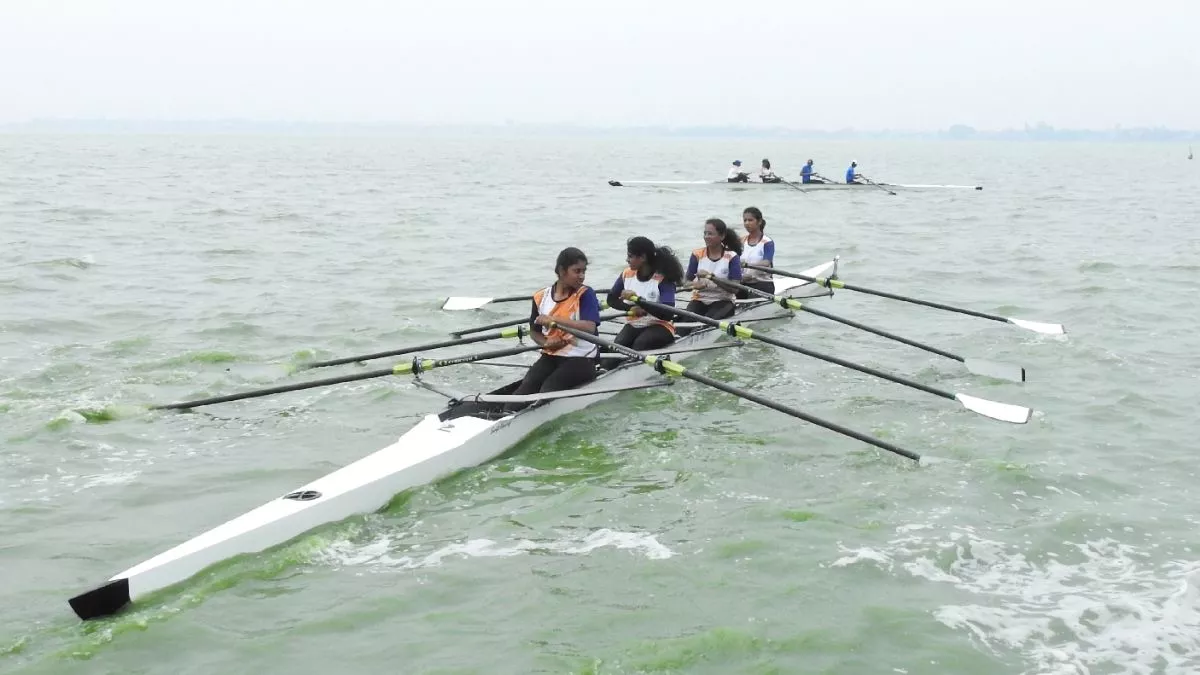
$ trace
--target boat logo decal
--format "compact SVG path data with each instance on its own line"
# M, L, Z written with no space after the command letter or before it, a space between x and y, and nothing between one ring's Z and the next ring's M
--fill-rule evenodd
M310 501L321 498L322 494L318 491L314 490L300 490L288 494L283 497L283 499L289 499L297 501Z

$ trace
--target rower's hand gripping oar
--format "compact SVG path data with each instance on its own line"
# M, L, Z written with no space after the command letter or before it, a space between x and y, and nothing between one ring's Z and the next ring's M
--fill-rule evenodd
M531 317L525 316L476 327L459 330L450 333L451 336L457 339L461 339L465 336L498 328L504 328L529 323ZM617 312L613 313L602 314L600 318L602 322L626 316L626 312ZM602 308L606 308L608 303L602 302Z
M723 286L743 291L755 296L770 300L787 309L804 311L825 318L950 359L960 362L971 372L982 376L1019 382L1026 382L1025 369L1020 366L974 358L969 358L923 343L817 309L808 306L794 299L776 295L732 281L713 277L712 280Z
M630 299L645 307L663 310L673 309L676 315L715 327L734 337L746 339L756 339L765 343L871 375L950 400L956 401L968 410L995 420L1019 424L1027 423L1031 415L1030 409L1026 407L996 402L961 393L951 392L837 357L818 352L787 342L759 334L735 322L719 321L697 313L671 308L662 304L635 297Z
M986 313L968 309L867 288L845 283L839 280L822 277L812 277L776 268L750 264L745 264L746 268L758 270L774 274L808 281L829 288L849 290L928 307L1011 324L1027 330L1043 334L1058 335L1067 333L1061 324L1040 322Z
M184 410L219 403L262 397L275 394L314 388L393 375L418 375L422 372L432 369L495 358L505 357L540 349L538 345L524 345L506 349L435 360L416 358L409 362L402 363L390 368L279 386L190 401L151 406L150 410Z
M694 372L687 368L662 356L649 355L598 337L586 332L551 323L549 327L560 329L583 340L639 360L663 374L683 377L780 412L918 462L921 462L921 455L887 442L837 424L822 419L747 391Z
M465 344L473 343L502 338L516 338L521 339L528 336L530 331L527 325L519 325L506 328L496 332L430 343L369 354L346 357L297 365L296 370L303 370L340 365L377 359Z

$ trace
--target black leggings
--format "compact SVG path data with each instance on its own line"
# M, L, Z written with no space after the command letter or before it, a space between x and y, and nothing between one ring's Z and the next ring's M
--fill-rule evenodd
M626 324L614 339L615 343L635 350L642 351L658 349L673 344L675 337L669 330L660 324L654 324L644 327L637 327ZM602 369L610 370L622 362L623 358L601 358ZM618 353L613 353L612 357L621 357Z
M523 381L513 393L517 395L567 390L592 381L596 376L596 358L556 356L542 354L529 369Z
M769 280L762 281L744 281L740 283L745 286L769 293L774 294L774 282ZM738 290L736 297L740 299L758 298L759 296L753 295L744 290Z
M729 300L723 300L707 303L697 300L693 300L686 306L686 310L696 314L700 314L712 319L722 319L727 318L733 315L735 310L735 306L733 302ZM677 332L680 337L690 334L695 329L687 327L677 328ZM679 318L686 321L687 317L680 316Z

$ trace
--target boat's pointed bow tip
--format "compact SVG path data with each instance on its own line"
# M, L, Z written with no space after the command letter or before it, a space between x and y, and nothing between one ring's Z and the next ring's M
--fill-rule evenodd
M111 615L117 612L130 602L129 587L129 581L125 577L111 581L104 585L71 598L68 603L80 619L85 620Z

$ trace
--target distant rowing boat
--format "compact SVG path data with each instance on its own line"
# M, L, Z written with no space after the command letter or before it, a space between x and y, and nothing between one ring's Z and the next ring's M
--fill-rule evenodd
M773 183L764 183L760 181L739 182L694 180L609 180L608 185L615 187L633 187L674 188L681 189L685 188L718 186L735 187L762 187L796 189L807 191L875 189L882 187L886 189L958 189L983 190L982 185L899 184L883 183L803 183L788 181Z

